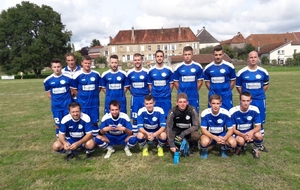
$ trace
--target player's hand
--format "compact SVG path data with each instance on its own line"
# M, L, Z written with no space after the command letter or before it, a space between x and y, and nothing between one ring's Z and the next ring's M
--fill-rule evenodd
M176 147L171 147L170 150L175 153L176 152L178 148Z
M147 136L148 134L148 139L149 141L153 141L155 137L154 138L153 133L148 133Z
M73 150L77 149L79 147L79 143L77 142L74 143L70 145L70 149Z
M72 145L68 142L64 143L64 149L66 150L70 150L70 145Z
M114 130L123 131L125 131L126 128L120 125L119 125L115 127Z

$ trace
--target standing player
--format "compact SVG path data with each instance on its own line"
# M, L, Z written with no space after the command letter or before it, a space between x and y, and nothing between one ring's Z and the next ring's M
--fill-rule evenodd
M113 145L121 145L125 146L124 150L127 156L132 156L132 153L130 152L130 148L134 147L136 143L136 137L133 135L132 128L129 117L126 113L120 112L120 103L116 100L112 100L109 105L110 111L110 113L104 115L101 121L99 134L95 139L95 141L100 148L107 149L107 152L104 158L110 158L111 154L115 152L115 149L113 149Z
M201 114L201 129L202 133L200 146L202 150L200 157L204 159L208 158L208 147L212 144L216 143L221 145L221 156L225 158L227 157L226 151L227 149L226 145L232 148L236 148L236 139L232 136L233 132L232 122L231 120L229 111L221 107L222 101L222 96L215 94L210 96L209 103L211 107L204 110Z
M250 105L250 104L252 100L252 95L248 92L242 92L240 95L240 105L234 107L230 109L231 118L233 123L233 131L235 135L237 143L237 147L235 151L235 155L239 155L242 146L243 147L244 146L245 142L249 142L254 141L254 146L252 150L253 157L255 158L259 158L259 149L261 149L262 143L263 141L263 137L260 131L261 129L261 120L260 116L259 109L255 106Z
M151 68L150 69L148 73L148 83L151 94L154 98L155 104L155 106L160 107L164 110L165 116L166 118L168 113L172 106L171 101L171 95L173 87L173 73L171 68L167 66L165 66L163 62L164 58L164 52L160 50L157 50L155 54L155 58L156 62L155 66Z
M80 71L81 69L82 68L78 65L76 65L76 59L74 54L70 52L65 55L65 58L67 65L65 68L63 68L62 72L64 73L68 73L72 78L74 74L74 73Z
M81 112L81 108L80 104L76 102L72 102L72 103L68 105L69 114L64 117L61 122L61 127L59 131L59 142L60 143L56 142L52 145L54 150L60 152L65 149L67 155L66 158L68 161L74 157L74 151L78 148L83 146L86 150L86 158L90 158L93 151L94 151L95 143L92 137L92 125L90 121L90 117L87 115Z
M148 75L147 73L148 71L144 68L142 66L143 56L139 53L137 53L133 55L134 61L134 68L130 70L129 70L127 74L130 86L129 87L130 91L132 95L131 100L131 118L133 123L132 128L133 126L133 133L136 135L138 131L137 122L137 116L138 110L144 106L144 97L150 93L147 82Z
M167 140L167 135L165 131L166 129L166 121L164 111L159 107L154 106L155 102L153 96L149 95L146 95L144 99L144 103L145 107L139 109L138 113L137 122L139 131L137 135L137 140L139 144L142 149L142 155L144 156L148 156L148 146L147 141L151 142L157 140L158 142L157 148L158 150L158 156L164 156L163 147L165 144Z
M221 45L218 45L214 47L213 56L214 54L214 61L207 65L204 70L204 78L205 84L208 90L209 90L208 95L208 100L211 95L216 94L220 95L222 98L222 107L228 110L233 107L232 93L232 89L233 89L235 85L236 75L234 66L230 63L223 60L224 53Z
M174 84L179 93L183 92L187 94L188 98L189 105L191 105L195 107L198 113L199 113L199 91L202 85L203 81L203 71L202 67L199 63L195 62L192 60L193 54L193 49L191 46L187 46L183 48L184 62L178 65L175 70L174 75Z
M266 97L265 92L267 91L269 84L269 75L267 71L263 68L258 66L258 62L259 60L257 51L253 51L249 53L248 58L248 66L245 67L238 71L237 75L236 86L237 90L240 94L243 92L247 91L251 93L252 95L252 100L251 105L257 106L260 112L260 116L262 121L261 132L263 136L264 134L264 129L263 124L265 123L266 117ZM263 144L260 148L260 150L264 152L269 152Z
M72 80L70 76L66 74L62 74L62 67L61 60L57 58L53 58L51 61L51 68L54 72L44 80L44 87L48 97L51 101L51 108L55 125L56 125L56 136L58 136L58 132L60 127L62 118L69 113L68 109L68 105L72 102L72 99L70 87Z
M105 113L109 113L109 105L112 100L117 100L119 101L121 106L120 111L127 114L126 90L127 91L129 87L129 84L127 76L125 72L121 70L118 69L118 64L119 64L117 55L111 55L109 64L110 66L110 70L106 71L102 74L102 91L104 92L105 96L105 106L104 111Z
M76 96L77 98L76 102L80 103L82 107L82 111L88 115L90 116L91 122L93 126L93 135L95 136L97 135L99 130L98 126L99 116L99 105L100 107L99 93L101 89L101 77L99 73L97 71L91 70L91 60L90 56L86 55L87 56L83 56L81 64L82 64L82 68L81 71L75 73L73 77L73 82L71 87L73 92Z

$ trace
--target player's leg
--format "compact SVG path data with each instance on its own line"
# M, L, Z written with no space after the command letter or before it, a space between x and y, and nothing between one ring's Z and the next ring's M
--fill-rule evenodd
M158 143L157 147L158 151L158 156L164 156L163 148L167 140L167 136L166 132L162 132L158 137Z
M189 105L191 105L195 107L198 114L200 113L199 110L200 110L199 101L200 100L189 100Z
M111 145L110 144L110 140L112 139L108 138L112 136L108 134L106 135L108 136L104 135L97 135L94 139L94 140L97 145L98 146L103 149L106 149L107 151L106 156L105 154L104 158L108 158L112 155L111 154L115 152L115 151Z
M143 133L139 132L138 131L136 138L137 136L137 141L141 150L142 150L142 156L146 156L150 155L148 153L148 147L147 138Z
M64 153L64 146L63 145L59 140L58 138L53 144L52 147L52 149L58 153Z
M138 110L144 106L144 97L133 97L132 95L131 100L131 112L132 126L132 130L134 135L137 135L138 131L137 120Z
M223 100L222 98L222 103L221 107L227 110L230 110L233 106L232 98L224 98Z
M125 146L124 150L126 155L128 156L132 156L132 154L130 150L132 148L136 145L137 141L137 137L133 135L129 136L127 136L125 140L126 145Z
M96 137L98 135L99 129L98 125L99 119L99 107L95 107L93 108L82 108L82 113L84 113L88 115L89 115L89 116L91 120L92 125L92 129L93 137Z
M93 138L89 140L84 144L84 146L86 150L86 158L90 158L92 153L93 151L94 153L96 143L95 142Z
M259 150L261 150L263 145L263 134L262 136L261 132L257 132L255 133L254 133L253 137L253 141L254 145L252 151L253 156L254 158L258 158L260 157L259 154Z
M244 138L240 136L234 134L233 137L236 139L237 145L234 152L235 155L240 155L241 149L245 144L245 142L246 142Z
M207 159L208 157L208 149L209 145L213 142L213 140L207 136L202 134L200 140L200 144L201 152L200 157L204 159Z
M194 151L198 151L199 150L198 147L199 141L201 137L200 133L197 131L193 131L188 138L187 136L186 138L188 141L190 147L189 154L193 154Z

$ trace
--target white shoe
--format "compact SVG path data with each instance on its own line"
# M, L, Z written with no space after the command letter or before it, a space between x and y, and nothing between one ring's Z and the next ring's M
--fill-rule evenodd
M115 152L115 150L113 149L108 149L108 150L104 157L105 159L110 158L111 154Z
M126 155L130 157L131 155L132 157L132 154L129 148L125 148L124 150Z

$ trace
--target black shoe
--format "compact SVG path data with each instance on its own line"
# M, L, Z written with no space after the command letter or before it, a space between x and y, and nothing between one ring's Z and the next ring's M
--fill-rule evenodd
M90 159L92 156L92 154L91 153L87 153L86 155L86 159Z
M265 152L269 152L263 144L259 149L260 151Z
M260 157L258 150L252 149L252 154L255 159L259 159Z
M74 156L73 152L72 152L68 154L67 153L66 160L69 161L74 157Z
M234 154L235 156L239 156L241 152L241 149L239 148L235 148L234 150Z

